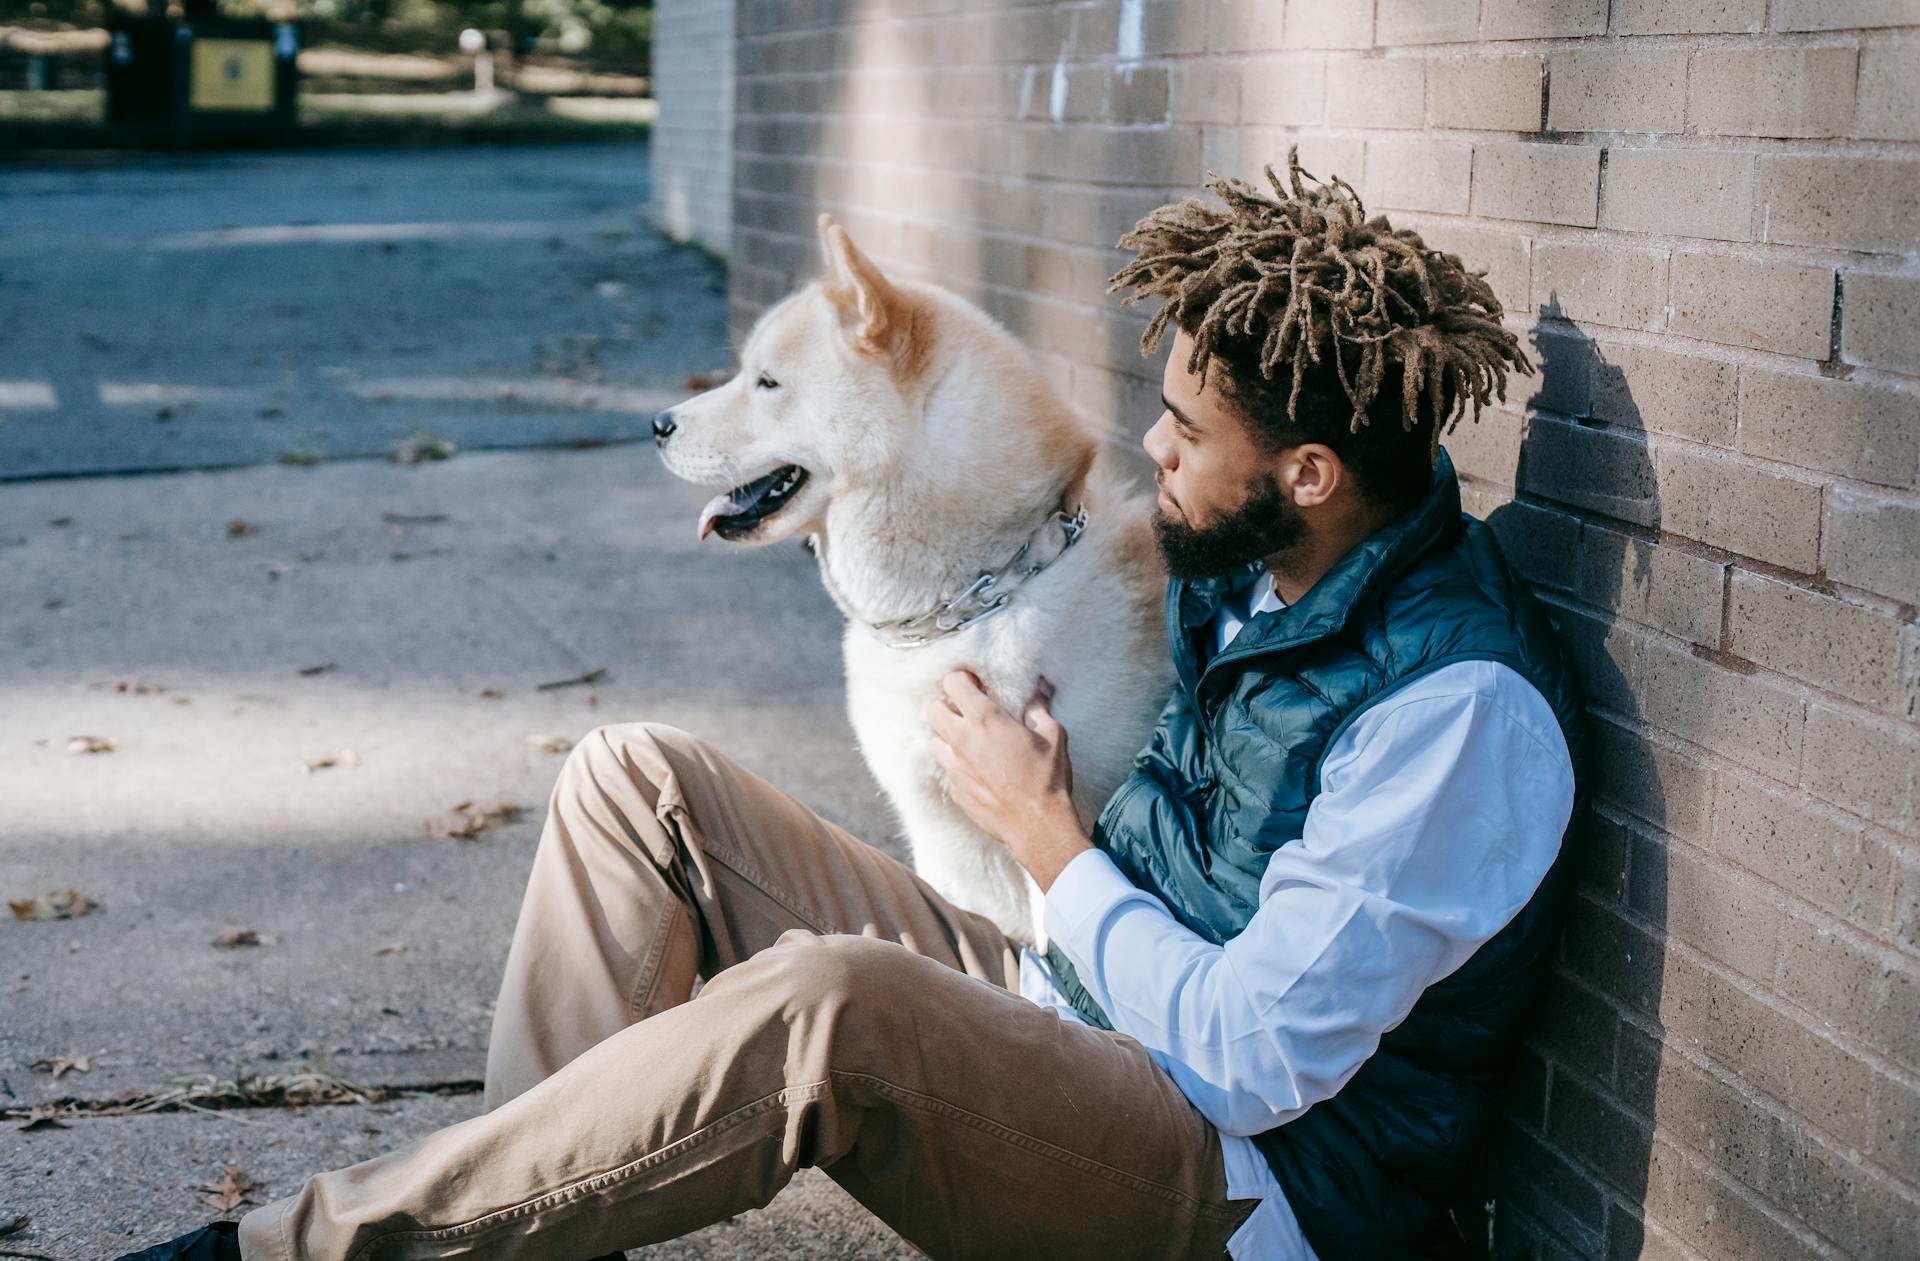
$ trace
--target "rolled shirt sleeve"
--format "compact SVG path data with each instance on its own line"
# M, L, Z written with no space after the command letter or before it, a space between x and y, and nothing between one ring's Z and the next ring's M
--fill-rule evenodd
M1570 816L1574 786L1565 738L1543 696L1517 673L1498 663L1466 661L1436 671L1364 712L1330 750L1300 839L1275 851L1261 882L1259 907L1243 932L1219 947L1189 931L1155 896L1132 885L1103 851L1088 851L1071 860L1045 896L1045 926L1117 1029L1145 1045L1207 1119L1228 1135L1252 1135L1285 1123L1338 1091L1429 987L1458 968L1526 904L1555 858Z

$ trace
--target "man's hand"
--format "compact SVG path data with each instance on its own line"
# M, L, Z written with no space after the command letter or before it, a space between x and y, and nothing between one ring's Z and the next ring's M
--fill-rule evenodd
M1004 710L984 691L975 675L966 670L954 670L943 679L943 698L928 702L923 713L934 734L931 746L935 759L948 775L952 799L981 829L1005 843L1044 892L1073 857L1090 846L1071 801L1071 766L1067 751L1067 732L1049 713L1053 687L1043 677L1018 718Z

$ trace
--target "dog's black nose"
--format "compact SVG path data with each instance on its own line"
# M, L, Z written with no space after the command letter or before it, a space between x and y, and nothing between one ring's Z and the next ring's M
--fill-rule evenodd
M676 423L670 410L664 410L655 414L652 420L652 429L656 442L664 442L676 430Z

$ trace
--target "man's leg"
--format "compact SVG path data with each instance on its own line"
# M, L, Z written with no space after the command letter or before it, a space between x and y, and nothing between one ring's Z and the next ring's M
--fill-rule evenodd
M762 950L789 929L880 936L996 984L1017 985L1017 953L992 923L950 905L908 868L823 818L695 736L663 724L640 723L597 728L571 753L558 778L507 962L489 1048L486 1081L489 1108L516 1096L616 1031L689 999L697 976L711 977Z
M1214 1255L1249 1204L1226 1205L1217 1139L1135 1042L1066 1023L1005 991L1014 957L991 924L948 906L908 872L680 732L634 726L596 732L563 771L513 951L490 1063L490 1095L501 1107L384 1158L311 1180L299 1194L246 1217L241 1235L248 1259L475 1255L569 1259L675 1236L769 1200L800 1166L818 1163L882 1217L936 1255ZM810 935L820 928L867 932L907 944ZM696 973L714 976L695 1003L685 1001Z

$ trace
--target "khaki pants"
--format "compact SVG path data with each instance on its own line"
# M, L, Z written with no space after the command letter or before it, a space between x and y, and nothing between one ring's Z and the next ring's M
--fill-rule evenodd
M937 1258L1216 1257L1256 1201L1228 1201L1218 1136L1135 1040L1062 1020L1017 995L1017 953L989 921L950 905L909 871L683 731L641 723L597 729L567 759L554 793L506 968L487 1064L486 1113L377 1159L310 1179L297 1194L247 1214L240 1226L247 1261L475 1257L576 1261L679 1236L770 1201L801 1166L817 1166L906 1238Z

